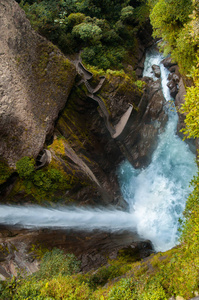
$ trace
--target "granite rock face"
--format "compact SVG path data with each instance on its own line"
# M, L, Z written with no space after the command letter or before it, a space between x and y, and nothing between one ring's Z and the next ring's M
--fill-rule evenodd
M26 18L25 14L14 0L2 0L0 3L0 99L0 156L7 160L10 167L15 167L15 163L24 156L31 156L36 157L43 146L46 139L53 129L59 112L64 106L73 84L76 73L75 67L63 55L57 48L32 30L29 22Z
M96 269L104 265L108 264L108 260L113 260L119 257L121 251L133 261L138 261L148 256L154 252L151 242L147 240L142 240L134 233L125 231L116 233L96 231L92 232L88 232L64 230L51 230L47 229L35 230L17 229L2 227L0 229L0 245L1 249L0 260L0 280L4 280L13 276L17 276L19 271L22 276L36 272L39 268L39 262L35 257L40 244L42 249L48 249L59 248L63 250L67 253L74 253L81 262L81 271L86 272Z
M131 164L136 168L142 168L148 166L151 161L152 155L157 146L158 138L159 133L163 131L165 126L168 119L168 116L164 108L166 103L162 92L160 79L154 81L150 78L146 77L142 79L146 82L145 90L137 106L137 110L134 110L130 120L126 129L125 135L122 143L125 145L126 152L129 153Z

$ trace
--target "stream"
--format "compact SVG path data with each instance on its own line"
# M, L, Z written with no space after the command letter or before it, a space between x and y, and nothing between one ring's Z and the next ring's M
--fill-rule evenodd
M169 119L164 132L160 134L158 146L153 155L151 164L146 169L134 169L128 161L123 162L118 169L118 176L123 196L129 205L129 211L126 212L110 208L108 209L98 208L98 209L71 207L46 208L37 206L14 206L0 205L0 224L29 228L69 228L92 231L93 229L97 229L115 232L121 230L126 230L138 233L141 238L147 239L151 240L156 251L164 251L171 248L176 245L178 238L178 220L182 215L187 197L190 192L189 183L194 175L197 171L195 156L189 149L188 145L183 142L176 134L176 129L178 118L173 102L169 94L169 90L166 85L167 82L168 70L160 63L163 58L158 52L152 51L147 53L145 64L144 76L153 76L151 67L154 63L160 65L163 91L165 98L168 102L167 108Z

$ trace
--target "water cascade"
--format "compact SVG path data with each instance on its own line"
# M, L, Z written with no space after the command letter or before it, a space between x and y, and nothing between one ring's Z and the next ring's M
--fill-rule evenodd
M28 228L72 228L84 230L91 230L95 229L115 231L122 230L136 231L141 237L151 240L156 250L164 251L174 246L177 241L178 218L182 216L182 212L185 205L186 198L189 192L189 183L191 179L196 172L196 165L194 156L190 151L188 147L176 134L177 115L170 99L168 88L166 87L167 71L161 63L162 57L158 52L152 52L147 55L145 66L144 76L152 76L151 71L151 65L156 64L160 64L163 90L165 98L168 102L168 110L169 120L166 128L159 138L159 144L153 155L151 164L145 169L141 170L135 169L126 161L120 167L118 173L122 191L124 197L129 204L129 211L125 212L113 209L86 209L71 207L45 208L37 206L12 206L0 205L0 223L5 225L20 226Z
M156 250L163 251L171 248L177 243L178 235L178 221L185 207L186 198L190 192L189 183L194 175L196 174L197 168L194 155L189 149L188 145L179 138L176 134L176 129L178 120L178 116L167 86L168 71L161 62L163 58L161 54L154 50L150 50L147 54L145 62L145 69L143 75L155 78L152 72L152 64L160 65L162 87L164 96L167 102L168 115L169 119L165 131L159 137L159 144L153 155L152 162L146 169L140 170L134 169L128 162L124 162L120 167L119 174L122 192L125 199L129 204L132 217L135 221L138 234L143 237L151 240Z

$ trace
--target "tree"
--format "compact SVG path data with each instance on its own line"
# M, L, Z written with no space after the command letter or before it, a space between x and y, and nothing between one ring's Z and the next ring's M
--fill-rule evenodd
M124 22L129 22L133 20L134 10L135 9L131 6L128 6L124 7L121 11L121 20Z
M192 11L193 6L191 0L159 0L154 6L150 15L151 23L153 27L154 31L153 35L156 37L163 38L165 44L164 44L166 52L171 52L176 46L176 40L180 31L189 19L189 15Z
M32 175L35 169L35 163L34 159L27 156L26 156L22 158L16 163L16 168L18 173L21 178L30 178Z
M85 41L86 42L91 41L89 42L93 43L100 40L102 36L102 31L100 27L94 24L90 23L81 23L81 24L74 26L72 32L74 35L75 36L79 36L81 40Z

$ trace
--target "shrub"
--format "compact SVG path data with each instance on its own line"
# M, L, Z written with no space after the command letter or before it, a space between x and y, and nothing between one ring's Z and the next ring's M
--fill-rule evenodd
M121 20L126 22L131 21L133 20L134 8L131 6L126 6L128 7L124 7L121 11Z
M35 164L34 159L26 156L22 158L16 163L16 168L18 173L20 177L21 178L26 179L31 177L35 169Z
M108 300L137 300L137 293L135 287L135 286L132 279L122 279L115 287L111 289L108 295Z
M40 269L37 274L36 273L37 278L42 279L51 278L55 276L62 275L70 275L75 273L79 271L79 267L80 263L76 258L74 254L64 254L63 250L57 249L53 249L52 251L48 252L44 255L40 265Z
M163 288L160 284L156 284L154 283L148 286L146 284L145 291L140 294L138 298L140 300L167 300L167 298Z
M73 27L72 34L74 34L74 36L79 36L81 40L86 41L95 42L99 40L100 40L102 31L100 27L94 24L90 23L82 23Z
M41 296L43 296L45 300L49 299L49 300L53 299L57 300L61 299L80 300L86 300L91 298L89 298L90 292L88 287L84 282L80 283L77 279L70 276L59 276L55 278L54 278L46 283L41 290Z
M44 298L45 297L40 296L40 290L43 284L43 282L41 281L37 282L31 279L28 280L23 280L21 284L19 285L18 286L15 294L12 299L15 300L44 300ZM46 300L46 297L45 299Z
M198 138L199 136L199 57L197 57L197 64L196 68L193 68L193 72L192 74L194 81L194 85L191 87L187 88L187 93L185 96L185 102L182 106L180 110L180 112L185 114L186 116L185 121L186 127L182 131L186 134L188 138Z
M4 183L10 176L12 174L12 170L11 170L8 165L5 161L1 161L0 159L0 184Z

